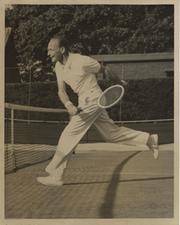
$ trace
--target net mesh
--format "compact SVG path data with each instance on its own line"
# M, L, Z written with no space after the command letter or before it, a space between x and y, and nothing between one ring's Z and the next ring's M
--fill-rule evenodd
M33 107L25 106L10 104L6 104L5 111L5 155L4 153L5 161L5 172L8 173L20 168L31 165L50 159L53 155L56 149L57 144L60 136L64 128L69 121L69 117L66 110L48 108ZM81 142L86 142L88 136L86 135Z
M8 173L25 166L30 165L47 160L52 157L55 150L55 146L58 139L58 132L59 134L63 126L58 126L58 120L56 123L55 120L59 118L59 123L61 116L65 118L68 116L65 112L57 113L50 113L42 110L37 108L37 111L30 111L33 109L30 107L24 107L22 111L22 106L12 105L10 107L6 107L5 112L5 172Z

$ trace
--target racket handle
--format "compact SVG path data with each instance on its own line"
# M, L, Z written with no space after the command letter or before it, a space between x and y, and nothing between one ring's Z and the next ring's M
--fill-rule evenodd
M83 111L82 108L78 107L77 108L77 113L75 114L78 114Z
M77 107L77 111L75 115L77 115L82 111L84 111L79 107ZM71 121L72 116L70 114L69 118Z

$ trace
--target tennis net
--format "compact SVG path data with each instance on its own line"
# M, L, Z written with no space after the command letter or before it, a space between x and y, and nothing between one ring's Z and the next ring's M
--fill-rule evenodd
M37 107L17 105L15 104L5 103L5 171L10 172L28 165L30 165L44 161L50 159L53 155L61 133L68 122L69 118L66 109L58 109ZM116 121L117 124L121 126L122 125L135 129L150 132L155 132L160 134L160 143L173 143L173 119L167 119L159 120L152 120L130 121ZM82 143L93 142L103 142L101 135L92 127L81 140Z
M27 106L5 103L5 171L10 172L22 167L28 165L44 161L52 157L60 134L68 121L68 117L67 113L65 109L53 109L37 107Z

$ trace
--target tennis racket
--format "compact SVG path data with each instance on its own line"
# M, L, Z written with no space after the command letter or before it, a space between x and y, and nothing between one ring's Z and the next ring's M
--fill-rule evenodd
M123 97L125 90L124 92L124 87L121 85L117 84L117 85L110 86L110 87L104 90L100 96L97 101L97 103L100 108L107 109L111 107L112 107L120 102ZM84 111L79 107L78 106L77 114L78 114L82 111Z
M97 103L100 108L106 109L110 108L120 102L124 95L124 87L122 85L116 84L118 85L114 85L104 90L103 92L98 99L98 102Z

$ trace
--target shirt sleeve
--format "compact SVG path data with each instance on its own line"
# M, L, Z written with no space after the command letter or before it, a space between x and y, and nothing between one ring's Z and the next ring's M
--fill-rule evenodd
M82 56L83 58L83 70L87 73L98 73L101 67L99 62L96 60L88 56Z

